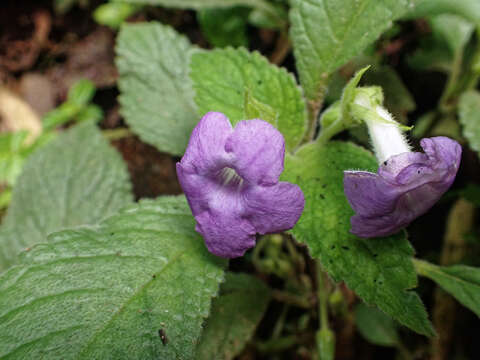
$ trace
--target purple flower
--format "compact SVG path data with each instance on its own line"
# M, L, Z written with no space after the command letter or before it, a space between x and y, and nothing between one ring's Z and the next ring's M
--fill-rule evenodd
M457 142L446 137L423 138L420 143L425 153L413 152L405 152L390 157L380 165L377 174L364 171L344 171L344 190L349 202L356 214L351 218L351 233L361 237L375 237L391 235L395 233L431 208L441 196L450 187L454 180L460 163L461 155L461 147Z
M177 163L177 175L197 223L196 229L204 238L207 247L211 253L223 257L230 258L242 256L247 250L255 245L256 233L264 234L283 231L292 228L298 220L304 208L304 200L303 193L297 185L278 181L284 166L285 144L282 134L268 123L258 119L239 122L234 129L225 115L215 112L209 112L201 120L193 131L187 148L181 162Z

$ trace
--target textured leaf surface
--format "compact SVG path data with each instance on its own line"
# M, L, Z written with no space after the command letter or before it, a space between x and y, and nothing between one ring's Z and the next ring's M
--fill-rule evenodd
M43 240L48 233L73 226L87 224L95 224L132 201L131 187L127 170L120 156L107 142L95 125L86 123L78 125L62 134L29 157L13 191L11 206L3 221L0 236L0 269L4 269L14 261L18 252Z
M418 333L432 335L433 331L423 305L415 292L406 290L416 286L417 282L416 274L411 259L413 251L403 232L391 237L370 239L361 239L350 233L350 218L353 214L344 194L343 187L343 171L349 169L375 170L377 166L374 157L365 150L350 143L333 142L321 147L315 143L304 146L293 156L287 157L283 179L298 184L304 193L306 202L304 213L292 231L297 240L306 244L309 248L311 256L319 259L326 270L337 281L343 281L367 303L376 305L387 314Z
M269 106L278 113L278 118L272 124L280 130L285 138L287 149L293 149L302 138L305 131L306 117L305 105L301 92L293 76L284 69L268 63L267 59L256 52L250 53L244 49L226 49L207 52L197 52L192 56L191 67L191 75L196 93L195 100L201 116L209 111L220 111L227 115L233 124L246 119L245 108L245 93L249 91L251 96L257 101Z
M141 139L163 151L182 156L191 133L198 120L193 98L194 94L188 73L190 57L193 48L187 39L177 33L170 27L156 23L123 25L118 37L116 48L117 57L116 62L120 75L119 82L121 111L127 123Z
M476 91L472 91L465 93L461 96L459 106L459 115L460 121L463 126L463 134L469 142L470 147L480 153L480 94Z
M197 351L196 360L207 360L216 359L229 360L234 358L244 347L246 343L253 334L267 307L270 297L269 289L259 280L252 276L244 274L227 273L225 282L221 287L220 296L213 300L211 312L210 316L207 320Z
M47 243L41 243L22 255L21 264L12 268L0 277L0 358L15 359L192 359L203 319L208 315L211 299L218 291L218 285L223 276L224 261L208 253L201 238L194 230L194 221L184 197L164 197L154 201L145 201L127 208L96 227L64 231L50 235Z
M361 303L355 308L355 321L357 328L363 337L373 344L384 346L393 346L397 345L399 340L396 325L392 318L386 315L377 309L373 308Z
M415 260L415 265L419 274L428 278L434 281L466 307L473 311L476 315L480 317L480 268L476 268L463 265L456 265L447 267L437 266L427 262L419 260Z
M335 70L353 57L360 54L366 46L373 42L387 29L391 26L392 22L406 12L412 2L408 0L388 0L382 1L360 0L356 1L344 0L291 0L292 7L290 11L291 33L296 61L301 81L308 99L315 100L325 89L328 77Z

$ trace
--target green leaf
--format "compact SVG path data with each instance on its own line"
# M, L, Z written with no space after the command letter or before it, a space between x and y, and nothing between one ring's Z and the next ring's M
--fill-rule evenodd
M76 119L79 122L87 121L98 122L103 118L103 112L102 108L97 105L93 104L92 104L90 105L89 105L84 108L77 114Z
M177 155L182 155L187 145L191 132L198 121L195 105L193 99L194 94L188 73L190 58L193 48L186 38L176 33L174 29L167 26L151 22L152 23L128 24L123 25L118 36L116 48L117 57L116 62L120 75L119 81L121 112L131 129L144 141L156 147L160 150Z
M346 85L343 90L342 95L340 101L340 108L343 120L343 121L347 123L346 125L349 126L351 121L350 108L353 103L354 103L355 97L357 93L357 86L365 72L370 68L370 66L366 66L356 72Z
M28 154L28 146L26 142L28 137L28 131L22 130L21 131L2 133L0 135L0 185L14 185L21 172L25 160Z
M315 101L325 92L329 75L352 58L360 54L369 44L373 42L386 30L391 26L393 21L401 16L412 2L408 0L390 0L380 1L360 0L356 1L344 0L291 0L290 18L291 22L291 36L293 43L295 56L300 79L308 99Z
M61 125L65 124L74 118L78 113L82 109L78 105L72 102L66 102L61 104L61 105L45 114L42 120L42 126L44 132L50 131Z
M430 23L432 31L435 35L444 38L452 55L454 55L465 47L473 33L474 28L473 24L456 15L447 14L443 14L431 18Z
M212 297L217 293L226 262L208 253L201 238L194 230L194 220L184 197L164 197L154 201L144 201L123 210L95 227L87 227L64 231L50 235L47 242L38 245L22 255L20 264L12 268L0 277L0 357L14 359L193 359L203 320L208 314Z
M464 188L460 190L460 195L466 200L473 204L477 207L480 207L480 185L469 183L471 184L467 184Z
M5 268L15 261L18 252L43 240L47 234L68 227L85 224L94 224L132 201L131 187L126 167L118 153L111 147L94 125L87 123L72 128L45 145L29 157L13 190L11 205L3 221L0 237L0 269Z
M138 4L145 4L161 6L166 7L188 9L196 9L219 8L226 8L236 6L249 6L261 8L271 8L271 5L267 1L261 0L113 0L119 2L124 2Z
M114 29L119 28L126 19L136 13L141 9L141 6L127 3L108 2L97 7L93 13L93 17L97 23L108 26Z
M253 97L250 90L245 91L245 97L244 110L246 119L252 119L259 118L273 124L277 124L278 114L276 111L269 106L260 102Z
M272 123L284 135L287 149L292 150L299 144L305 131L306 121L306 110L301 90L297 85L293 76L284 69L271 64L261 55L257 52L250 53L244 49L228 49L198 52L192 56L190 75L193 81L196 94L195 99L201 115L209 111L218 111L227 115L233 125L242 120L248 119L245 110L245 93L250 92L251 96L257 101L269 106L279 114L276 123Z
M362 336L371 343L381 346L397 346L399 342L399 337L397 331L397 326L393 319L377 309L368 306L362 303L361 303L356 306L355 313L355 321L357 328Z
M441 287L466 307L472 311L478 316L480 316L480 269L478 268L462 265L457 265L445 267L439 266L420 260L415 259L415 266L419 274L436 282Z
M11 201L11 197L12 191L10 188L4 188L0 193L0 210L5 210L3 209L7 208Z
M450 72L454 61L457 57L462 58L464 49L472 35L474 28L473 24L467 21L462 17L450 14L442 14L430 18L429 23L432 31L430 35L421 41L421 45L417 51L408 59L410 65L415 68L421 70L438 70L446 72Z
M448 73L451 71L453 58L444 39L438 39L432 36L428 36L427 38L420 40L420 45L417 51L416 51L411 55L407 57L407 62L410 68L420 71L438 71Z
M470 91L463 94L460 99L459 106L459 118L461 123L463 127L463 134L468 141L471 148L476 151L480 154L480 93L476 91Z
M350 233L350 217L354 214L345 197L343 189L343 171L349 169L376 170L377 166L375 159L369 152L351 143L337 142L330 142L324 146L320 146L316 143L305 145L293 156L287 156L283 180L298 184L304 193L306 202L304 213L292 231L297 240L306 244L312 257L320 260L323 266L334 280L343 282L368 304L374 304L386 313L404 325L421 334L430 335L434 333L423 305L416 293L407 290L417 286L417 279L411 259L414 251L407 240L404 232L385 238L361 239Z
M209 42L216 47L237 46L248 46L247 29L247 17L249 12L249 8L233 7L235 8L204 9L197 12L197 18L202 31Z
M282 30L288 22L288 12L281 2L275 3L270 3L274 8L260 8L258 7L251 10L248 16L248 22L255 27L271 29Z
M477 24L480 24L480 2L477 0L454 0L456 1L448 0L416 0L415 5L405 16L407 18L415 18L435 15L449 13L459 15Z
M242 274L227 273L225 282L221 287L220 296L213 300L210 318L208 318L197 349L196 360L206 360L217 359L228 360L232 359L242 351L245 345L253 334L265 311L270 300L270 294L269 290L261 281L250 275Z

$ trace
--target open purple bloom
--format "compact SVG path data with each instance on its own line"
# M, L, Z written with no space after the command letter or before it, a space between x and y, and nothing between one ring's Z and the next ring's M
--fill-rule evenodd
M204 116L193 131L187 148L181 162L177 163L177 175L197 223L196 229L204 238L207 247L213 254L223 257L230 258L242 256L247 250L255 245L256 233L264 234L282 231L292 228L298 220L304 208L304 195L297 185L278 181L284 165L285 146L283 135L266 121L256 119L239 122L234 129L225 115L212 111Z
M413 152L405 152L388 157L379 167L377 174L364 171L344 171L344 190L349 202L356 214L351 218L351 233L361 237L375 237L391 235L395 233L432 207L440 197L450 187L454 180L460 163L461 155L461 147L457 142L446 137L423 138L420 143L425 153Z

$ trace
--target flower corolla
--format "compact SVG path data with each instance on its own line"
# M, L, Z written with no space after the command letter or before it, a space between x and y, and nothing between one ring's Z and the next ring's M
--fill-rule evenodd
M448 189L452 185L459 167L462 150L460 145L452 139L444 137L423 138L420 143L425 153L412 152L397 124L386 110L379 106L375 110L378 116L384 119L379 121L372 120L366 121L378 161L380 165L377 173L350 170L344 172L344 192L355 213L351 218L351 233L363 238L386 236L396 233L416 218L429 210Z
M176 165L178 178L196 221L196 231L202 235L210 252L221 257L230 258L242 256L247 250L255 245L256 235L283 231L292 228L298 220L304 208L304 195L297 185L286 182L278 182L284 167L285 143L282 134L269 123L258 119L241 121L233 128L225 114L210 111L201 120L193 131L186 151L180 162Z

